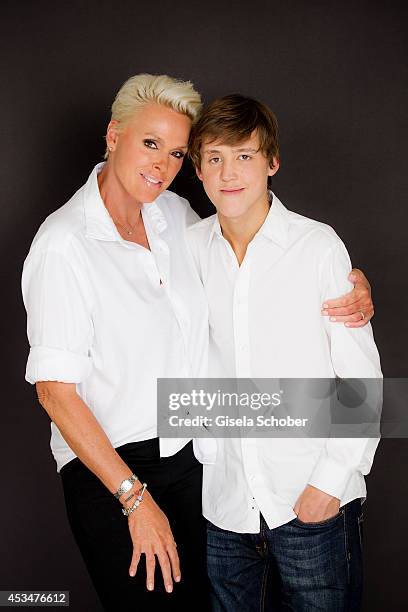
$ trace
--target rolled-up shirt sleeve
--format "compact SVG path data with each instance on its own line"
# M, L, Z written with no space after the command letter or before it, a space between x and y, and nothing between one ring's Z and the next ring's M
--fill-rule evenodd
M370 324L362 328L348 328L340 323L331 323L325 318L326 331L329 337L332 363L336 376L348 379L375 379L369 386L371 408L376 412L378 419L378 432L382 397L382 375L379 356ZM331 495L341 499L351 476L356 470L365 475L369 473L380 437L342 438L333 436L326 442L308 483ZM346 279L351 269L351 263L346 249L340 240L324 260L321 267L322 301L347 293L353 286Z
M92 366L90 351L93 331L88 291L85 279L77 272L65 256L57 251L41 251L34 249L28 256L24 264L22 280L22 291L27 314L27 331L30 347L26 370L26 380L32 384L41 381L58 381L68 383L80 383L89 376Z

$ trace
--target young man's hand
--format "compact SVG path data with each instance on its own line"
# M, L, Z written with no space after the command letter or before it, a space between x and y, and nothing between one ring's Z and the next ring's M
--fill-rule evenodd
M340 500L311 485L307 485L303 492L298 499L294 507L294 510L299 520L305 523L314 523L326 520L334 516L339 513L340 504Z
M349 281L354 282L354 289L347 294L336 299L326 300L322 307L322 314L330 317L330 321L343 323L348 327L356 328L365 326L374 315L374 306L371 297L371 288L367 279L361 270L353 268L348 277Z

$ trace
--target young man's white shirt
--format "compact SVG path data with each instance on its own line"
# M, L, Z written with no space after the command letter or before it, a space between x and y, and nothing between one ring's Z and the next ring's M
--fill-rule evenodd
M217 214L188 228L188 240L208 299L210 332L209 377L275 378L381 378L380 360L370 325L356 329L330 323L321 313L321 305L325 299L348 292L350 287L347 277L351 269L350 259L343 243L331 227L287 210L273 193L272 205L265 221L248 247L244 260L240 267L230 245L222 234ZM340 499L341 505L366 495L364 476L370 470L378 439L295 438L291 439L263 438L217 439L216 463L204 465L203 511L206 518L221 528L237 532L258 533L261 512L270 528L276 527L295 518L293 507L306 485L310 484Z

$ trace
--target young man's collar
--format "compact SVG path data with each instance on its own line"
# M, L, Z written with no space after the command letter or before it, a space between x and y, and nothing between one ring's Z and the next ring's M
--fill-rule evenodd
M222 237L222 232L219 221L218 216L218 214L214 214L214 221L212 225L210 233L208 239L207 246L209 246L214 236Z
M263 224L257 233L257 235L263 235L277 244L282 248L286 248L288 239L288 232L289 226L288 211L273 192L269 190L268 194L271 201L271 204L269 212Z
M283 249L287 247L289 222L288 215L288 211L272 191L268 191L269 198L271 202L270 210L263 224L256 235L263 235L274 242ZM210 244L214 235L221 237L222 233L221 227L219 221L218 214L214 215L214 220L208 239L207 247Z

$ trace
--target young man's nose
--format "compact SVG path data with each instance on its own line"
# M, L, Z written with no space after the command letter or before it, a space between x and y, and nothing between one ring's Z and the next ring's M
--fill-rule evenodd
M230 162L224 161L221 168L221 179L225 181L233 180L237 177L237 173L235 165L233 162Z

